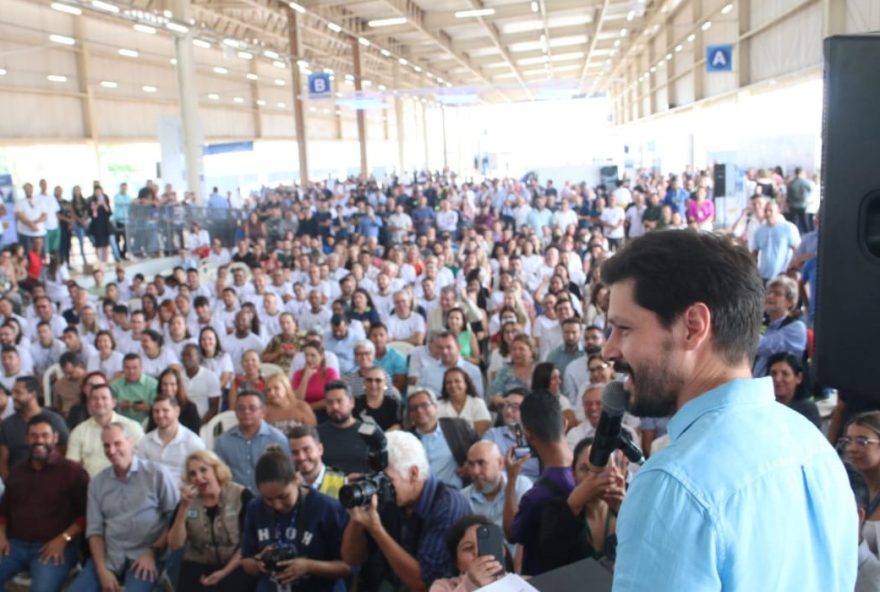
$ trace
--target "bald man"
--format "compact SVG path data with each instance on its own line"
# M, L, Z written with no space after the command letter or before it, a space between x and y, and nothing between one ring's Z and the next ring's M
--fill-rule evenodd
M468 501L474 513L484 515L488 517L503 530L503 511L506 488L508 479L504 466L504 459L498 447L494 442L482 440L475 443L469 448L465 465L472 481L470 485L462 489L462 493ZM526 477L519 475L515 485L515 491L518 503L523 494L532 487L532 481ZM509 545L512 556L514 551L514 545Z

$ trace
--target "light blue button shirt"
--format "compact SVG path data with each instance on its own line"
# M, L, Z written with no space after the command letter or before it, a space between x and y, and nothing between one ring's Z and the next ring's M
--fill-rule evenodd
M754 238L755 250L760 251L758 270L762 278L769 281L784 271L791 258L793 250L799 245L800 237L796 225L781 219L775 226L764 224L757 231Z
M439 423L433 433L419 433L418 436L426 452L432 476L457 490L461 490L463 483L457 472L458 466Z
M289 444L284 434L274 427L263 421L257 433L248 440L244 437L237 425L218 437L214 445L214 451L231 469L234 481L246 487L254 494L260 494L256 487L254 470L258 460L270 445L275 444L286 450Z
M618 545L613 591L648 590L655 592L708 591L743 592L772 591L824 592L853 590L857 572L858 542L856 507L843 465L832 447L815 427L798 413L775 401L771 378L733 380L686 403L668 423L670 446L650 458L637 474L623 502L617 527Z
M503 529L503 510L506 493L506 488L508 480L506 472L500 472L501 481L500 490L494 499L489 500L473 483L461 490L467 500L473 512L487 517L496 525ZM532 480L518 474L515 489L515 494L518 507L520 498L533 486ZM508 543L508 547L512 557L515 552L515 544Z

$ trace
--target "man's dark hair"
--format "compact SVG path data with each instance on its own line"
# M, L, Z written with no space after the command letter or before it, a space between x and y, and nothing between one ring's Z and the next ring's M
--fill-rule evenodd
M42 424L45 424L49 426L53 433L57 433L56 429L50 418L49 414L41 412L34 416L30 418L27 422L27 430L29 430L31 426Z
M569 324L575 324L580 326L581 325L581 321L577 316L573 316L563 320L561 323L562 326Z
M203 296L197 296L194 300L193 304L195 309L204 306L210 306L210 303L207 297Z
M74 334L78 336L79 336L79 333L76 327L72 325L69 325L63 329L62 334Z
M79 367L83 365L80 358L78 354L74 352L66 351L60 356L59 361L59 366L63 369L66 365L71 364L75 366L79 365Z
M135 353L131 352L133 353L127 353L123 358L123 362L134 360L142 361L141 360L141 358L139 354Z
M764 288L751 255L744 247L736 245L729 238L686 230L670 230L659 233L650 233L630 242L614 256L601 264L602 281L609 285L632 279L634 283L633 297L636 304L655 313L663 326L667 328L691 305L700 302L709 308L716 350L728 364L739 364L755 357L764 305Z
M128 315L129 311L128 307L122 304L118 304L114 306L113 311L114 314L121 314Z
M525 397L520 408L523 427L529 430L534 437L545 443L553 443L561 440L563 433L563 416L558 398L547 391L535 391Z
M14 353L19 356L19 353L15 346L11 345L3 345L0 349L0 353Z
M34 375L28 375L24 376L16 377L15 383L22 383L24 387L28 392L36 395L39 400L41 397L41 385L39 380Z
M332 391L337 390L343 390L349 399L353 399L353 395L349 386L348 383L342 380L334 380L327 383L324 389L325 395Z
M287 430L287 438L291 440L306 437L311 437L317 445L321 443L321 442L319 433L315 427L310 425L298 425Z
M378 323L371 323L369 329L368 334L372 334L374 330L380 329L384 329L387 333L388 331L387 326L380 322L376 322Z
M240 392L237 396L237 400L239 400L243 397L256 397L260 402L262 407L265 407L266 403L265 396L260 392L256 390L251 389L247 389Z

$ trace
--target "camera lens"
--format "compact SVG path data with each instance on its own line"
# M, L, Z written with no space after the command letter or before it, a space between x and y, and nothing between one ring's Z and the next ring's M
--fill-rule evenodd
M339 502L346 508L352 508L368 504L372 496L378 492L377 486L371 479L367 479L342 487L339 492Z

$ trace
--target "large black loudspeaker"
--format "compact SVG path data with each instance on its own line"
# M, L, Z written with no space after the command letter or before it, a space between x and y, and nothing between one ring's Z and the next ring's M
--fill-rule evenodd
M825 87L823 127L823 212L820 229L818 280L815 332L815 363L820 383L880 402L880 375L878 371L878 351L880 347L880 166L877 161L880 150L880 77L870 74L880 62L880 37L862 36L838 36L825 39Z
M727 175L726 176L727 168L725 164L715 163L713 169L713 197L725 197L726 193Z

